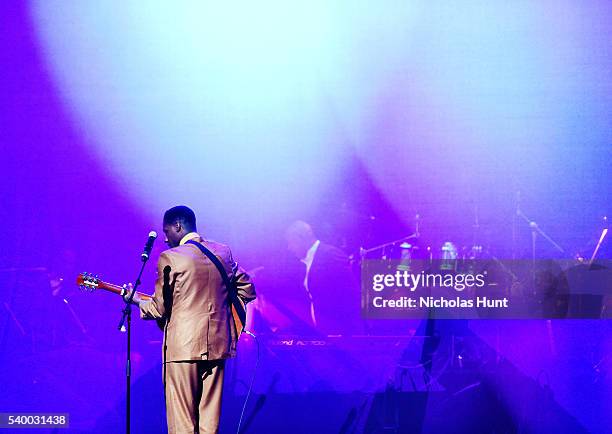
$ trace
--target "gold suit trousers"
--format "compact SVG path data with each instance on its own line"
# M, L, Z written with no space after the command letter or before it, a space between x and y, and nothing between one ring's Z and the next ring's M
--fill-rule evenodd
M218 432L221 406L225 360L215 360L213 361L191 361L169 362L165 363L165 392L168 432L172 434L205 434Z

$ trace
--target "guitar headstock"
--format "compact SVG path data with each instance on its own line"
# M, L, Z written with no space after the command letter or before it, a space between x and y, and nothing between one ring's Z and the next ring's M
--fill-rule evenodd
M97 275L93 275L92 273L82 272L77 278L76 284L83 290L92 291L96 290L99 286L100 280Z

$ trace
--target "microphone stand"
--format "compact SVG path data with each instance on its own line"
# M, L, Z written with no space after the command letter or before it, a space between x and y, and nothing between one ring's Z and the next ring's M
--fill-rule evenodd
M143 255L141 256L142 260L142 265L139 273L129 297L125 301L125 306L122 312L122 317L117 328L121 331L127 331L126 371L126 434L130 433L131 396L131 327L132 305L132 301L137 289L141 283L141 278L146 264L149 258L149 255Z
M419 233L417 232L408 236L389 242L370 248L366 249L361 246L359 253L362 259L369 253L386 248L411 239L419 239Z
M546 240L558 251L562 253L565 253L564 249L557 244L553 239L540 229L536 222L529 219L519 208L515 213L524 220L529 226L532 232L532 258L535 262L535 240L538 234L542 236Z
M413 239L420 239L420 231L421 217L419 213L417 213L414 218L415 226L415 231L414 233L396 240L375 246L367 249L362 246L360 247L359 252L360 260L363 261L366 255L372 252L379 250L383 250L388 247ZM370 216L371 220L375 217Z
M546 240L557 250L562 253L565 253L564 249L558 245L555 241L539 228L538 224L530 219L518 208L516 212L516 216L520 217L528 224L531 230L531 244L532 262L532 283L534 286L531 290L535 291L536 279L536 243L538 234Z
M604 228L600 236L599 240L591 257L588 263L589 264L589 268L591 268L603 241L606 236L608 232L608 228Z

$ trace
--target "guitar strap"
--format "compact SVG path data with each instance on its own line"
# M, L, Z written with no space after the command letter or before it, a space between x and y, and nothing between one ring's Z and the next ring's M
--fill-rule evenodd
M228 291L230 302L233 310L239 318L242 325L246 324L246 311L238 299L236 286L230 279L226 271L218 257L208 249L200 243L190 240L185 243L187 244L191 244L199 248L202 253L213 263L219 272Z

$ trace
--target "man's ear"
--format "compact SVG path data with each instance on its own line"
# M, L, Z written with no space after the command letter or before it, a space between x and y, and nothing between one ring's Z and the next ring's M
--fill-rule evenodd
M173 228L177 234L181 232L182 228L182 225L180 221L176 221L174 224Z

